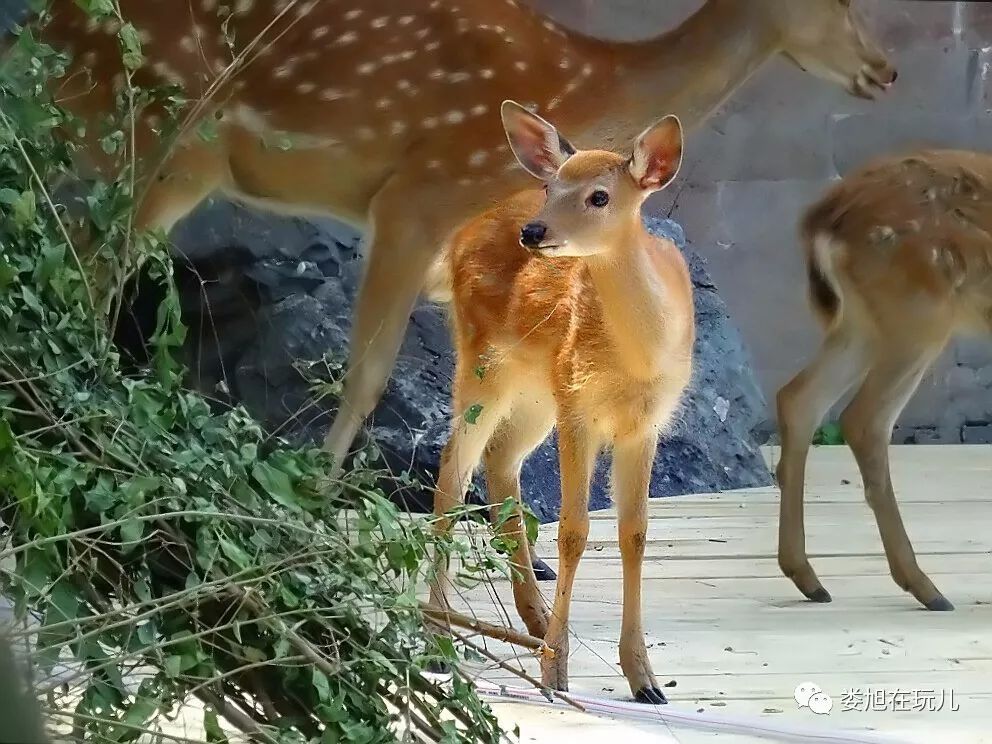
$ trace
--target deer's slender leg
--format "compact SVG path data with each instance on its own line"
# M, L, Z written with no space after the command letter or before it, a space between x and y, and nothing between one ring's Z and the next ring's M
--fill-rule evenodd
M399 186L387 189L374 200L369 220L371 235L367 250L365 275L357 298L350 337L349 361L338 412L325 439L325 449L333 456L335 473L340 472L348 452L367 416L374 410L390 377L413 309L424 284L431 261L441 246L444 234L436 225L419 217L416 202L411 203L409 194L397 193Z
M866 341L843 326L829 333L813 361L777 392L778 423L781 439L781 455L776 474L781 493L779 527L778 561L781 569L808 599L818 602L829 602L831 597L819 580L810 564L805 544L804 511L804 487L807 456L813 434L830 407L867 374L868 362Z
M613 482L614 498L618 511L618 532L623 571L623 596L622 625L619 647L620 664L632 693L639 702L664 705L667 701L655 678L646 648L642 622L641 589L642 566L648 525L647 510L652 467L659 437L653 432L647 436L628 442L617 443L613 451Z
M925 371L944 345L907 344L899 348L881 348L877 354L875 363L860 388L841 416L842 432L856 458L864 483L866 500L873 510L893 579L929 610L952 610L953 606L939 591L919 566L900 514L891 480L888 452L893 424L917 387Z
M488 375L485 381L477 380L470 366L460 360L454 385L451 434L442 452L439 476L434 495L435 535L448 536L452 527L451 519L445 516L447 512L463 503L465 492L491 438L505 416L510 403L493 375ZM444 609L449 606L450 577L448 556L438 548L435 555L433 575L431 579L430 603ZM474 404L482 407L481 413L471 423L463 414Z
M523 400L518 400L511 413L494 436L484 455L484 463L493 520L499 514L502 504L508 499L515 499L518 505L513 516L503 523L501 533L516 544L516 549L512 557L513 570L521 575L513 583L515 605L530 634L543 639L548 631L548 610L538 588L532 560L531 548L523 521L520 481L521 465L526 456L546 438L554 422L554 401L530 400L529 396Z
M566 692L568 688L569 612L574 578L587 541L589 529L588 501L591 476L594 468L597 448L589 434L584 428L569 421L566 415L564 423L559 419L558 443L561 475L561 490L562 504L560 513L558 539L559 569L553 608L545 643L554 651L554 658L542 658L542 682L552 689Z

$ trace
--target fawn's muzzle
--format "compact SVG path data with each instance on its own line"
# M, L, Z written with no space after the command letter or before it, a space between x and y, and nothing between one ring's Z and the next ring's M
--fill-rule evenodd
M542 222L533 222L524 226L521 231L520 241L523 246L529 248L539 248L545 239L548 229L547 225Z

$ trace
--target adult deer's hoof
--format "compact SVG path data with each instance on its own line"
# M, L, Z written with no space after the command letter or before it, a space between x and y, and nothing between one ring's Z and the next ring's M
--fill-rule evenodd
M542 559L536 558L533 563L533 567L537 581L553 581L557 579L557 575Z
M654 705L664 705L668 703L667 699L662 691L655 687L650 688L644 688L637 692L634 699L639 703Z
M832 602L832 598L828 591L822 586L810 592L805 594L810 601L818 603L828 603Z
M927 610L934 611L952 611L955 609L953 604L942 595L939 595L925 604Z

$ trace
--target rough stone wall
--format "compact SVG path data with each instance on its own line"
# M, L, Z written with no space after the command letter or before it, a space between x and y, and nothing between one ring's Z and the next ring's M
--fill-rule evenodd
M649 204L652 213L673 217L685 227L688 240L703 256L746 342L767 401L811 357L821 337L806 306L804 277L796 235L796 218L830 183L870 157L921 145L989 149L992 142L992 3L907 0L854 0L900 70L899 80L889 95L874 104L853 99L829 83L807 76L782 58L771 63L737 93L718 114L689 138L681 191L674 187ZM992 345L980 339L955 342L932 368L898 422L893 442L992 442ZM577 28L603 37L634 38L654 35L674 25L700 5L701 0L654 2L631 0L532 0L533 4Z

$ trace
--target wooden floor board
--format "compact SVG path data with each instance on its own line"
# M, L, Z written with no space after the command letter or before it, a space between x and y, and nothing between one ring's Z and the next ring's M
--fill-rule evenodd
M856 465L846 447L816 447L811 451L807 484L807 543L813 564L835 601L817 606L805 600L777 568L778 490L769 488L651 500L642 599L649 652L660 680L675 685L667 690L672 707L765 718L799 724L874 730L913 742L992 743L992 446L893 446L891 453L894 486L920 564L956 606L954 613L928 613L891 580L871 511L865 503ZM571 691L620 701L630 697L618 665L617 648L621 609L621 567L613 509L592 514L590 541L577 576L572 611ZM622 736L625 742L758 742L766 739L601 718L500 702L495 707L502 720L519 723L523 741L599 741L605 736ZM952 697L957 710L914 711L842 709L841 696L850 689L881 689L890 695L930 689ZM455 602L482 618L497 619L507 612L519 628L508 583L500 579L493 587L472 589ZM822 717L798 708L793 697L795 686L810 679L835 699L832 714ZM538 552L556 568L556 525L545 525L539 541ZM479 667L480 676L496 683L520 684L506 671ZM502 658L513 659L513 651L500 643L489 647ZM531 674L539 672L535 659L516 660ZM543 583L542 591L550 604L555 586ZM768 448L765 456L774 466L779 452Z

